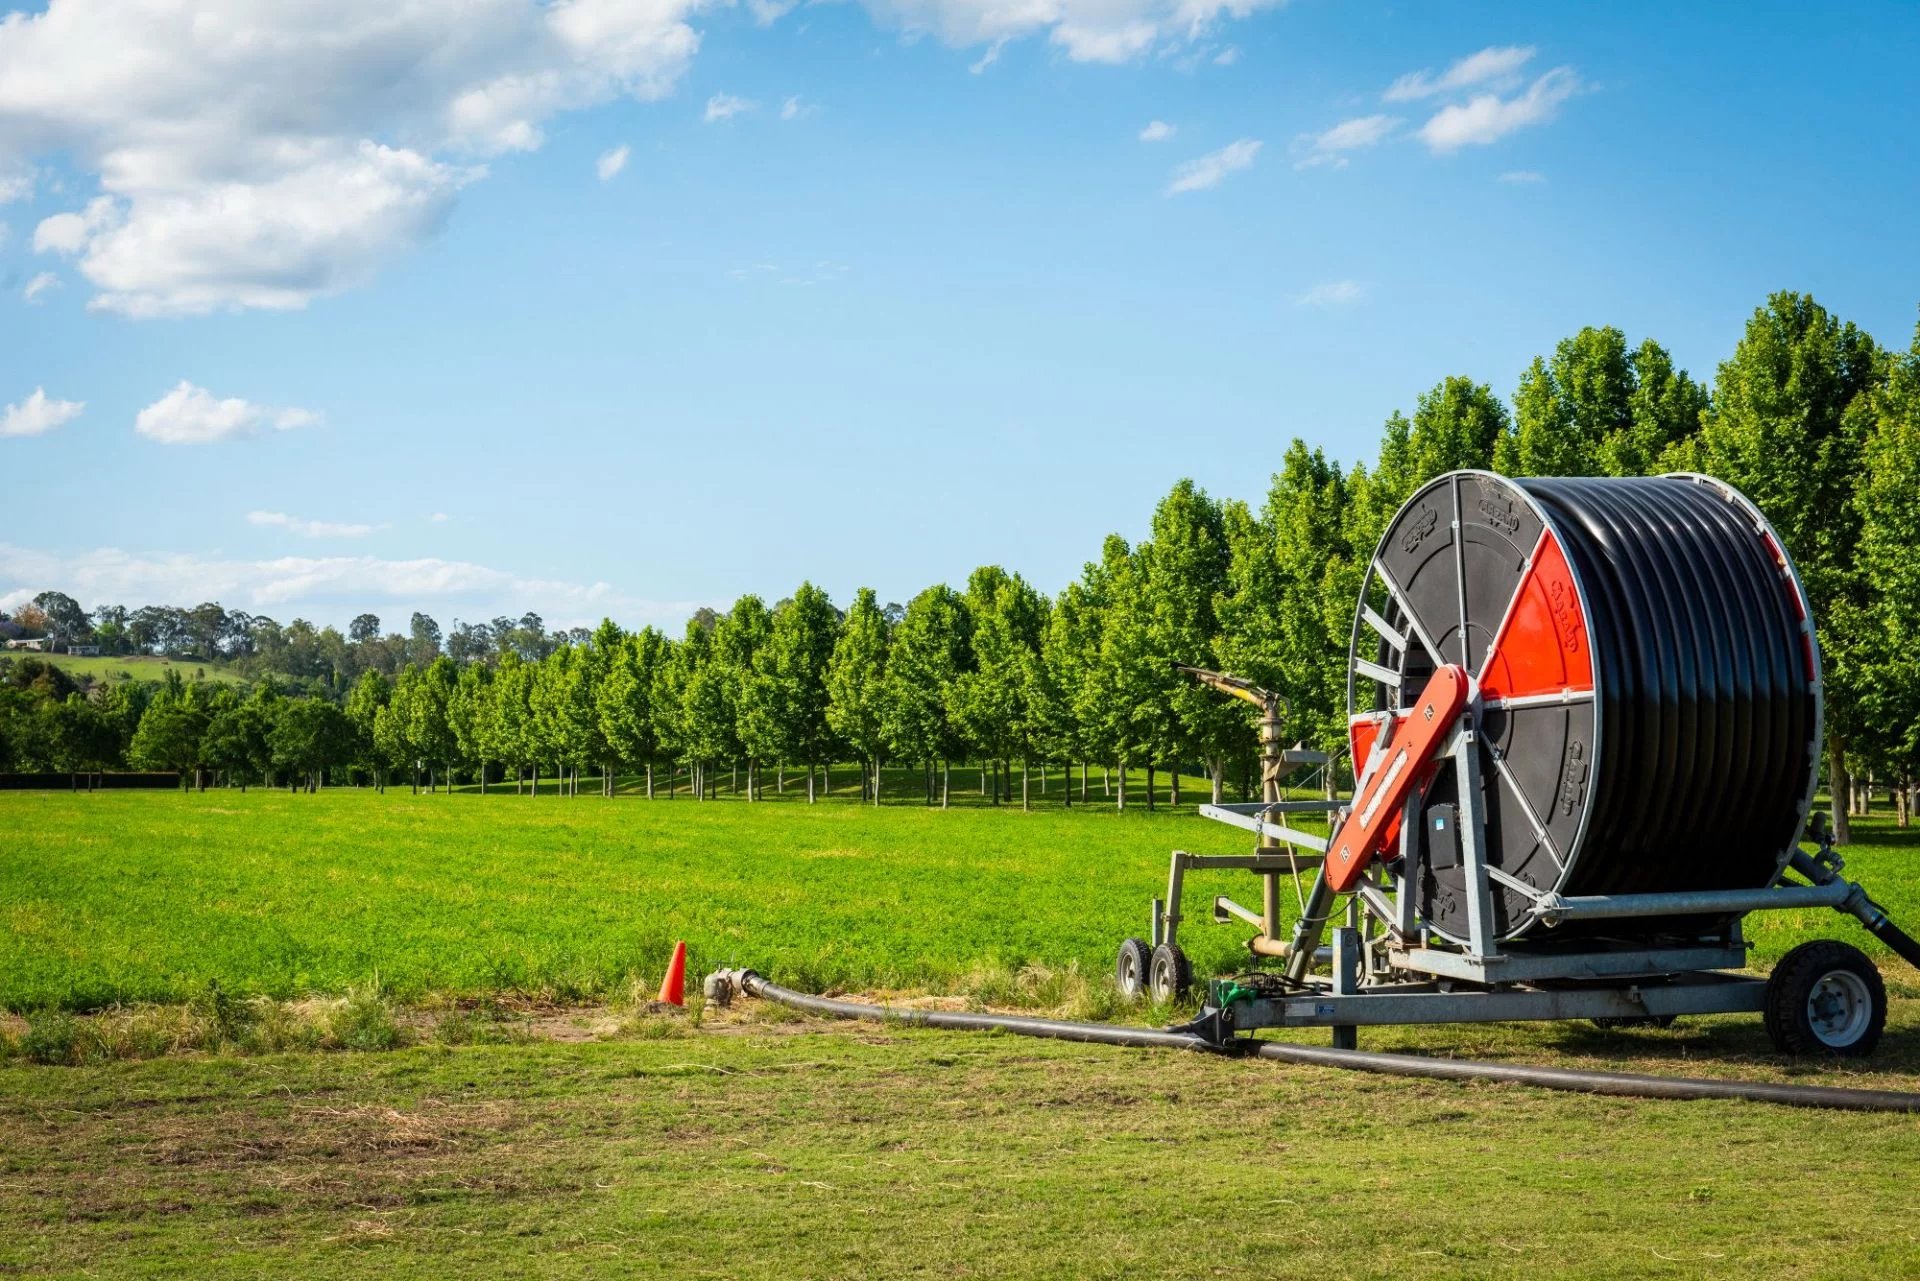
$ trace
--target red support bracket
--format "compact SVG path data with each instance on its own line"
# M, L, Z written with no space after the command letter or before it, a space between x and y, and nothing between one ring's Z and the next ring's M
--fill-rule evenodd
M1324 875L1334 892L1349 892L1375 857L1379 855L1410 794L1431 780L1439 753L1466 706L1471 686L1471 676L1459 666L1445 665L1436 670L1409 711L1396 716L1382 732L1389 736L1384 747L1374 753L1370 766L1356 784L1354 798L1331 837Z

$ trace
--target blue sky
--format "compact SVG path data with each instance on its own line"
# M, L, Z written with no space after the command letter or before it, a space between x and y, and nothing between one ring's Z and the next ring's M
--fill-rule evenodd
M1798 288L1900 347L1920 316L1919 11L1909 5L1579 6L1060 0L1015 9L969 0L724 7L687 0L420 0L400 22L374 0L221 0L185 19L130 0L54 0L0 25L0 498L0 607L51 586L96 603L222 603L281 618L546 616L676 624L692 606L755 591L772 601L810 577L843 601L862 583L893 600L995 561L1057 590L1113 529L1137 537L1157 497L1184 474L1218 494L1257 499L1293 435L1347 460L1371 454L1381 420L1448 373L1470 374L1508 395L1526 361L1585 323L1658 338L1695 374L1709 377L1767 291Z

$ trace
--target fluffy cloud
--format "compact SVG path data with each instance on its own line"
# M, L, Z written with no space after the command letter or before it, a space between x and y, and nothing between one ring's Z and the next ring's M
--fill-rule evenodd
M246 518L254 526L282 528L307 538L358 538L372 533L379 527L362 523L342 523L307 520L279 512L251 511Z
M136 430L139 435L167 444L202 444L255 434L263 428L286 430L315 425L321 421L321 415L299 408L273 408L238 398L219 398L183 379L175 388L137 414Z
M624 144L601 153L596 162L596 172L600 181L604 182L608 181L621 172L626 166L630 157L630 147Z
M1143 142L1158 142L1167 140L1173 137L1177 131L1177 127L1168 123L1158 120L1152 121L1139 132L1138 139Z
M37 302L42 294L59 286L59 278L53 272L43 272L34 276L23 289L22 298L29 303Z
M1571 67L1558 67L1538 77L1522 92L1508 98L1496 93L1481 94L1464 103L1447 105L1430 118L1418 134L1434 152L1449 152L1467 145L1488 145L1522 128L1551 121L1560 104L1580 89L1580 81Z
M287 557L268 559L232 559L167 552L138 553L106 547L70 556L0 543L0 609L8 608L44 590L57 588L85 602L172 603L217 600L229 607L286 616L300 612L340 622L366 607L388 602L439 610L463 609L473 618L536 609L558 626L585 625L609 615L633 625L649 623L679 627L703 602L662 602L627 596L604 582L584 583L527 577L480 564L434 558L388 559L369 556Z
M1389 137L1401 122L1400 118L1382 113L1346 120L1319 134L1300 135L1294 141L1295 168L1305 168L1328 165L1338 168L1349 164L1346 153L1375 146Z
M1427 68L1398 77L1382 96L1388 101L1412 101L1456 90L1492 83L1511 83L1514 76L1536 53L1532 46L1496 46L1484 49L1456 61L1437 78Z
M18 403L6 406L0 413L0 437L21 437L38 435L60 427L78 417L84 411L84 402L49 399L42 388L36 388L34 392Z
M0 177L28 173L34 157L61 152L99 177L100 198L40 223L35 249L72 256L97 291L93 306L134 315L196 313L235 307L290 308L362 282L393 257L436 233L460 187L482 176L486 157L540 146L542 124L554 114L621 97L656 99L672 89L700 43L687 20L702 0L337 0L51 0L43 12L10 14L0 24Z
M1365 286L1353 280L1338 280L1317 285L1294 298L1297 305L1325 308L1346 305L1359 301L1365 294Z
M756 103L741 97L726 93L716 93L709 98L705 106L703 118L706 123L722 122L755 109Z
M1187 162L1176 169L1167 189L1169 195L1216 188L1229 174L1251 167L1261 148L1263 142L1253 139L1240 139L1219 150Z

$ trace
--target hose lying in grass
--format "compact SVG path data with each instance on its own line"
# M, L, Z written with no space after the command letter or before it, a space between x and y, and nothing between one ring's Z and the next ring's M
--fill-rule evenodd
M1194 1034L1105 1024L1010 1016L885 1007L805 994L775 984L752 970L720 970L707 979L708 996L723 1004L735 991L802 1010L844 1019L863 1019L953 1030L996 1030L1046 1038L1138 1048L1163 1048L1243 1054L1308 1065L1433 1079L1505 1082L1561 1091L1678 1100L1731 1099L1780 1105L1861 1111L1920 1112L1920 1093L1730 1080L1717 1080L1430 1058L1424 1056L1337 1049L1272 1041L1232 1041L1220 1046Z

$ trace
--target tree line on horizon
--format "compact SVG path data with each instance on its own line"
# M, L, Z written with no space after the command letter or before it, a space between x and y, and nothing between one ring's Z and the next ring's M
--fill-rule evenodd
M695 796L713 795L718 769L745 769L747 797L761 796L765 770L804 772L811 798L820 766L857 760L869 800L884 762L920 767L929 804L947 799L952 762L977 762L993 800L1027 798L1030 769L1079 765L1083 801L1089 764L1116 769L1123 808L1128 768L1170 771L1204 773L1216 800L1233 772L1245 780L1255 749L1249 710L1185 680L1175 662L1229 669L1282 694L1290 736L1336 752L1345 745L1345 656L1361 580L1385 525L1415 488L1449 469L1488 468L1509 475L1642 475L1698 470L1729 481L1753 499L1782 533L1814 604L1826 670L1826 775L1842 840L1866 778L1888 787L1905 824L1920 763L1920 329L1906 351L1889 351L1803 294L1777 293L1756 310L1711 385L1693 378L1653 339L1632 346L1617 328L1584 328L1529 364L1509 403L1470 377L1448 377L1385 423L1375 460L1346 467L1297 438L1287 448L1262 505L1215 499L1183 479L1156 506L1148 537L1135 544L1111 534L1080 576L1051 597L997 565L976 569L962 589L936 584L899 607L862 588L843 610L809 582L772 606L749 594L724 613L702 610L680 636L616 626L549 633L537 615L441 628L419 613L404 636L361 614L346 633L204 606L85 609L56 591L15 614L51 637L87 638L108 650L224 660L253 679L252 689L171 679L162 687L122 681L84 692L47 665L18 659L0 685L0 769L145 767L214 772L232 782L357 770L369 780L556 777L576 791L581 771L644 774L649 797L663 768L669 796L685 775Z

